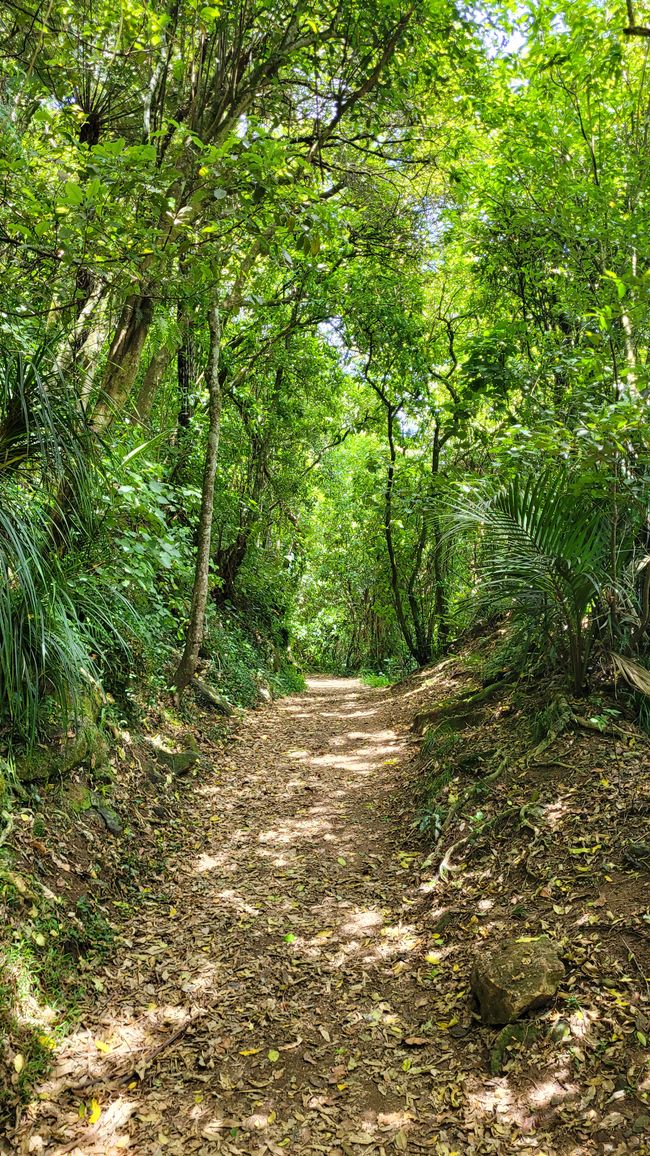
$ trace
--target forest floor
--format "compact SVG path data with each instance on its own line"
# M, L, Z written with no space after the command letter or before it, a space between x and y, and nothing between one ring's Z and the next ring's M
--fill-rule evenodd
M593 734L561 740L557 764L541 762L533 799L546 806L550 837L537 847L542 813L522 810L517 791L530 806L531 782L516 750L503 788L507 814L520 815L515 831L494 826L463 871L439 871L414 824L414 796L424 769L410 723L422 703L464 690L467 671L444 663L428 681L417 675L396 689L367 688L354 679L310 678L308 691L247 715L221 747L206 742L201 773L188 790L161 887L143 890L142 902L126 912L110 956L94 976L96 994L57 1049L53 1068L20 1114L6 1152L61 1154L239 1154L325 1153L329 1156L388 1156L394 1152L563 1154L649 1152L647 1029L649 956L642 915L648 912L648 870L599 863L612 823L602 815L604 797L619 817L630 787L639 813L639 770L647 765L647 748L628 750L624 739ZM554 1005L537 1018L545 1031L524 1047L512 1046L492 1070L497 1029L481 1027L470 1001L469 976L475 955L501 935L537 934L542 929L563 943L569 977ZM460 741L465 756L513 722L512 703L499 702ZM598 804L586 797L587 775L601 783ZM623 912L629 936L607 944Z

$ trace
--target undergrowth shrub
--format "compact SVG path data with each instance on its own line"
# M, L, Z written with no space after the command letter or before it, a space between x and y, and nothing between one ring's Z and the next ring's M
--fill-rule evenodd
M210 610L202 653L208 665L207 676L232 703L244 707L254 707L259 700L260 687L267 686L274 696L301 692L305 686L304 677L285 651L275 647L272 641L251 623L248 608L245 613L233 609Z

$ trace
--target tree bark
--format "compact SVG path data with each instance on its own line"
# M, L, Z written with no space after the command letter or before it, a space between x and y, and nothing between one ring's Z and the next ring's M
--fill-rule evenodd
M177 309L177 317L180 335L180 342L177 349L177 379L178 401L177 427L175 437L175 460L170 476L171 484L179 484L184 478L191 449L190 432L192 413L192 393L196 378L194 327L194 317L183 301L179 301Z
M449 635L449 611L444 559L444 539L436 502L435 480L439 474L441 449L452 434L449 430L441 439L439 425L436 421L431 462L431 487L432 509L431 521L433 532L433 561L435 594L434 601L437 626L437 650L446 655Z
M214 494L221 420L222 392L219 368L221 335L221 323L219 307L215 302L209 313L210 340L206 378L209 395L209 415L208 438L204 467L201 506L199 522L195 574L190 615L183 654L174 677L174 684L179 697L191 681L196 671L205 625L205 616L208 594Z
M135 414L140 424L146 424L149 419L157 391L173 356L173 350L167 345L162 345L153 355L145 372L135 403Z
M153 317L153 299L146 295L132 295L125 302L109 352L100 394L94 410L92 423L95 430L101 433L110 425L114 417L124 406L129 396L139 368L142 351Z
M393 422L399 407L394 407L383 399L386 408L388 444L389 448L389 458L384 499L384 533L389 561L391 586L396 614L400 629L409 651L419 665L417 646L409 629L404 609L401 595L399 575L394 546L392 530L392 503L395 473L396 455L393 428Z

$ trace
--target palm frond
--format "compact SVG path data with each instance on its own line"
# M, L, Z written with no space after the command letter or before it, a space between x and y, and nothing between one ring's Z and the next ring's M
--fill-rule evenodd
M537 616L566 634L571 667L577 687L583 678L589 650L589 631L586 619L604 579L604 560L606 545L604 520L596 504L572 491L568 478L559 473L516 478L506 487L496 493L476 493L457 497L452 504L453 533L460 528L479 533L479 553L477 569L478 601L501 607L517 608L530 616Z
M611 658L615 669L634 689L647 696L650 697L650 671L638 663L629 658L616 653L611 653Z

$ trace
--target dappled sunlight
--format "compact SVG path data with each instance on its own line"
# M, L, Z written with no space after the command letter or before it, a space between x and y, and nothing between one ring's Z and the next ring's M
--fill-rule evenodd
M367 937L378 931L383 926L384 918L381 913L376 911L359 909L349 916L340 926L340 935L347 938L354 938Z
M543 814L546 825L552 830L556 830L567 816L570 812L567 802L561 799L559 799L554 802L546 805L540 809Z
M533 1086L526 1094L526 1099L531 1108L539 1111L551 1106L555 1107L559 1105L565 1100L574 1096L578 1090L576 1085L566 1081L570 1078L566 1070L561 1070L553 1076Z
M571 1049L592 1047L593 1014L577 1006L548 1014L548 1025L559 1033L554 1066L514 1080L515 1053L507 1053L504 1075L489 1077L483 1063L496 1036L477 1027L469 1003L468 952L509 925L510 907L523 897L508 884L509 907L498 901L508 882L491 860L471 874L480 894L470 914L463 907L464 880L440 881L438 902L427 899L424 922L417 917L432 880L416 878L424 855L407 842L386 840L386 812L393 806L394 772L406 742L378 714L376 691L350 691L347 682L315 680L319 693L275 706L274 713L245 720L238 746L223 758L218 781L205 782L191 852L175 859L176 875L144 939L136 919L119 974L120 999L109 998L92 1021L72 1033L59 1050L57 1066L40 1094L68 1107L66 1127L58 1132L70 1152L75 1141L82 1155L119 1152L148 1129L144 1153L209 1152L383 1152L435 1149L440 1136L499 1137L494 1151L528 1151L545 1119L574 1101L578 1082L571 1065ZM447 937L444 927L451 917L461 934ZM463 1074L465 1048L471 1068Z
M220 852L222 853L212 854L205 853L201 854L196 862L196 872L201 873L216 871L221 871L227 873L236 873L238 869L238 865L232 861L229 852Z
M320 712L320 717L327 719L340 720L345 721L349 719L370 718L375 717L378 712L377 709L364 709L366 710Z
M468 1102L471 1111L489 1118L494 1117L501 1121L517 1124L521 1128L530 1127L530 1111L525 1102L511 1086L507 1077L497 1078L478 1085L475 1090L468 1093Z
M239 914L246 914L256 916L260 914L259 909L255 907L231 890L225 890L217 893L218 900L230 907Z
M324 839L333 838L331 824L326 817L313 816L305 819L298 819L286 824L283 828L271 828L259 834L258 841L264 844L268 843L280 845L292 845L298 839L313 839L320 836Z

